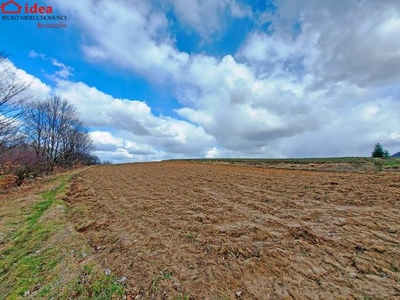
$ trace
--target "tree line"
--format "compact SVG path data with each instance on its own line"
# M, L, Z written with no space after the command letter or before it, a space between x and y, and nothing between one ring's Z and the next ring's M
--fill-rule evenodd
M19 78L14 67L9 62L4 52L0 52L0 187L6 187L14 185L20 185L27 177L52 172L57 168L70 168L77 165L91 165L100 163L99 158L91 154L93 148L93 143L75 107L67 100L55 95L47 99L38 99L31 95L29 90L30 84L23 81Z

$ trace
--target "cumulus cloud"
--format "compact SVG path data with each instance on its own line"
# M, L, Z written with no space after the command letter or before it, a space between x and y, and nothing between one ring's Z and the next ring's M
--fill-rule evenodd
M145 161L190 157L203 157L205 152L215 141L213 137L205 133L202 127L185 121L166 116L153 114L150 107L143 101L127 99L118 99L84 83L71 81L57 78L53 87L43 84L40 80L20 69L16 68L11 62L7 60L6 65L14 70L19 78L31 84L28 93L40 98L47 98L54 94L67 99L75 106L86 126L90 128L90 135L93 141L95 148L94 154L99 156L103 160L110 160L114 162Z
M92 0L79 2L59 1L54 2L54 6L74 17L74 23L84 31L86 37L82 46L83 53L91 60L96 61L105 59L120 67L135 71L159 81L166 79L173 74L180 74L180 69L189 59L188 54L177 51L168 32L168 21L164 13L152 9L150 1L96 1Z
M56 94L68 99L76 106L86 125L92 128L112 128L116 134L105 131L97 130L91 133L97 149L115 151L122 149L133 155L152 155L156 152L200 156L206 147L212 144L213 137L205 133L202 127L184 121L161 115L157 116L152 113L151 109L145 102L136 100L115 98L81 82L77 83L63 80L59 80L54 90Z
M316 88L342 81L347 81L362 86L381 83L393 83L398 80L400 57L400 32L398 28L400 20L400 5L398 1L392 0L378 2L369 0L363 1L304 1L286 0L277 2L278 11L272 18L272 34L256 31L251 33L239 54L251 62L262 63L276 67L283 68L297 60L298 64L296 72L304 74L309 73L315 76Z
M9 78L4 77L0 80L17 80L25 84L29 85L29 88L19 95L20 96L29 98L33 96L41 98L45 98L49 96L51 92L51 87L50 87L34 76L21 69L16 68L12 62L8 59L5 59L0 67L1 67L1 72L7 72L10 74L15 74L16 78L11 77Z
M76 3L65 1L53 3L71 16L84 33L82 50L89 60L110 62L160 84L171 84L176 87L174 95L182 105L176 111L185 121L165 116L155 116L146 102L129 99L116 99L82 83L73 83L59 80L58 91L70 99L75 99L81 111L92 126L110 126L130 135L127 140L150 145L158 151L188 155L277 156L309 156L368 155L373 144L378 141L390 141L390 151L400 146L397 136L400 123L400 89L398 85L400 73L400 3L396 0L374 1L338 0L276 0L276 10L259 13L271 23L267 32L256 27L248 35L239 51L223 57L214 57L206 53L189 54L179 50L169 29L168 12L147 1L83 1ZM204 36L208 36L222 27L217 17L225 10L238 17L255 15L245 6L233 1L171 1L174 12L182 24ZM95 113L91 107L99 108Z
M114 135L107 131L94 131L89 133L91 138L92 138L96 151L111 152L119 152L123 151L130 155L140 157L146 157L146 158L156 155L156 150L149 145L135 142L119 137L114 136Z
M255 70L244 63L240 63L230 54L220 59L204 54L191 55L179 51L171 42L168 36L160 34L167 28L162 14L152 12L148 9L134 11L133 22L128 16L128 4L124 3L107 7L107 2L99 2L96 7L103 7L109 19L114 13L120 13L113 23L98 27L108 30L101 34L85 23L90 21L91 15L86 13L80 20L96 42L97 52L101 48L103 53L109 53L107 57L136 71L151 74L150 78L159 78L165 76L177 87L176 96L184 107L177 110L178 114L201 128L205 133L214 137L221 147L239 151L246 149L250 152L254 149L266 147L271 140L290 136L309 130L314 130L319 121L317 116L305 114L310 110L306 103L302 104L296 96L304 86L289 79L281 80L279 87L275 89L276 98L267 90L268 82L258 76ZM127 110L117 112L122 114L120 127L127 126L136 134L149 134L144 131L148 126L141 127L135 116L125 124L124 113L134 114L141 109L133 102ZM129 25L135 37L140 36L141 41L134 41L127 37L120 37L120 27ZM158 18L157 26L151 26L151 31L144 27L146 18ZM102 114L104 123L117 118L110 112L106 115ZM122 52L126 49L139 48L132 43L141 46L140 52ZM65 8L88 11L82 8L63 4ZM97 15L93 11L93 17L99 22L107 19ZM295 112L294 116L286 120L291 112ZM118 44L118 49L111 48Z
M174 13L182 26L194 31L199 34L204 38L208 38L214 34L223 30L223 22L225 15L235 18L240 18L249 17L252 15L252 11L250 7L244 4L234 0L223 0L219 1L209 0L188 0L186 1L174 0L167 1L172 5Z

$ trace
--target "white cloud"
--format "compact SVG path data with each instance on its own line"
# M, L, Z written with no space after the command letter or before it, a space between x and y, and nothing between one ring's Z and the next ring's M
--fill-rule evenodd
M265 64L269 64L269 65L278 63L292 55L296 54L301 55L303 52L300 47L292 47L296 44L292 43L287 43L281 36L277 35L269 35L261 31L256 31L251 33L240 52L240 55L244 56L248 60L257 63L263 62Z
M29 53L29 57L34 58L40 57L40 58L44 59L46 58L44 54L40 53L35 52L37 51L31 50Z
M55 66L59 68L60 68L60 70L55 72L54 75L57 78L67 78L73 75L72 73L73 69L74 68L64 65L66 64L61 63L55 59L53 58L51 58L51 63Z
M102 151L115 150L123 146L123 140L119 138L115 138L110 132L104 131L92 131L94 132L90 132L90 136L92 139L95 146L98 151Z
M127 140L120 137L116 137L108 131L94 131L89 133L93 141L96 151L111 152L111 153L116 152L120 153L121 151L130 155L138 157L143 157L148 158L153 156L156 154L156 150L152 147L146 144L137 143L130 140Z
M196 32L206 39L213 35L222 31L224 26L223 22L226 17L229 16L236 18L250 17L252 14L251 8L244 4L234 0L222 0L218 1L212 0L188 0L184 1L176 0L168 0L172 4L173 10L179 21L182 27L187 28Z
M276 12L262 12L264 20L272 22L268 33L255 29L247 37L238 53L219 58L203 53L189 55L176 48L169 26L166 12L146 1L107 1L53 2L72 17L83 33L82 51L90 60L104 60L136 73L160 85L171 84L176 87L175 95L183 107L175 111L188 122L165 116L155 116L146 102L129 99L116 99L84 84L60 80L56 91L74 101L91 126L109 126L118 131L118 138L153 147L160 157L167 152L172 155L294 156L369 155L370 148L378 141L389 141L393 148L400 147L397 138L392 138L400 126L400 89L398 85L400 78L400 3L396 0L375 1L335 0L275 0ZM218 17L227 9L237 17L252 15L246 7L232 1L170 1L180 23L206 37L221 29L222 24ZM126 149L118 154L127 157L130 150Z
M279 99L269 98L265 99L266 94L262 87L267 81L256 78L256 73L245 64L237 62L232 56L228 55L220 59L205 55L190 55L178 51L171 43L167 35L160 39L160 32L166 29L161 21L149 31L145 27L144 17L163 19L161 15L153 15L148 11L128 11L127 4L108 6L107 2L100 2L96 7L102 7L107 13L108 19L115 13L120 13L115 23L104 25L97 23L108 20L100 11L93 11L93 16L87 12L80 20L96 42L97 53L106 52L105 56L120 64L146 74L152 78L166 78L178 87L177 96L184 106L176 112L199 126L198 131L203 130L216 139L220 146L235 150L250 149L264 147L273 139L300 133L306 130L313 130L318 121L315 116L306 116L307 104L300 104L297 98L287 100L289 108L281 104ZM100 113L105 124L112 122L119 128L132 131L139 135L148 135L149 126L136 121L140 116L135 117L136 104L132 103L124 110L117 110L119 118L113 111L117 101L109 108L107 114L103 108ZM184 123L178 123L176 127L169 124L167 128L159 127L162 132L167 133L172 129L177 131L178 135L172 142L178 143L191 137L178 132ZM120 35L121 27L130 25L133 40ZM284 95L296 92L285 86L297 86L290 83L282 84L282 89L277 89L276 93L280 92ZM284 120L290 110L298 112L292 120ZM78 6L63 7L83 11L89 11ZM128 121L124 115L129 113L135 116ZM98 27L108 30L100 34L96 31ZM134 12L133 22L127 16ZM296 123L306 120L306 124L301 126ZM137 45L141 45L139 53L135 51ZM171 147L171 151L176 152L178 147ZM287 111L283 116L278 110ZM95 114L94 120L100 121ZM67 98L76 98L75 94ZM96 22L96 29L91 27ZM300 89L305 89L300 83ZM305 111L301 117L301 110ZM138 35L140 40L136 41ZM295 106L291 107L292 102Z
M155 80L161 81L172 75L181 74L181 68L189 59L188 54L179 52L174 48L172 40L167 32L168 24L165 14L152 9L148 1L92 1L79 2L57 1L51 2L63 11L74 18L73 22L84 30L86 38L82 46L85 55L91 60L107 59L121 67L136 71Z
M32 58L39 58L45 61L50 61L52 65L60 69L52 74L48 74L45 76L53 80L56 80L60 78L65 79L71 76L73 76L73 68L64 64L60 62L56 59L47 57L45 54L41 53L37 53L36 51L32 50L29 53L29 57Z
M218 149L215 147L212 148L207 151L206 150L205 158L216 158L218 154Z
M303 62L304 72L308 72L314 75L316 82L315 89L337 82L346 81L362 86L368 86L372 84L393 83L399 80L400 49L400 31L395 29L400 19L400 3L395 0L379 1L368 0L362 1L304 1L300 3L294 0L278 1L279 12L274 19L274 27L275 31L268 40L284 37L285 46L297 51L286 55L286 62L293 58L296 52L300 51L305 57ZM289 34L297 22L299 26L298 35ZM260 41L258 47L268 47L272 44L265 41ZM279 43L275 50L283 50ZM269 59L265 54L265 59Z
M10 60L6 59L1 66L1 73L6 72L10 74L15 74L16 78L20 83L24 84L29 85L29 88L19 95L20 96L24 97L34 96L40 98L45 98L49 96L51 91L51 88L39 79L29 74L25 71L21 69L16 68ZM1 80L5 80L4 76ZM12 77L7 79L8 80L12 79Z
M76 106L86 125L92 128L112 128L115 132L112 136L110 132L98 130L91 133L98 150L112 150L123 149L134 155L155 155L154 153L159 152L158 155L165 153L191 155L199 156L203 152L205 148L212 144L213 138L204 132L203 128L184 121L161 115L157 116L152 113L151 109L145 102L136 100L124 99L117 99L83 83L76 83L68 81L60 80L54 92L64 98L68 99Z

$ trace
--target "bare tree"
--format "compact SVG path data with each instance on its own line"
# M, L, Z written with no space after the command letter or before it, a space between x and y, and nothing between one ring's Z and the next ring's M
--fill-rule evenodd
M63 136L62 147L59 159L59 163L65 166L72 166L74 163L86 161L89 154L93 149L93 144L91 139L86 128L82 124L81 122L77 122L75 125L70 127L69 132Z
M8 60L4 52L0 52L0 154L4 152L5 149L8 149L18 144L22 141L23 137L20 133L19 128L20 127L19 120L24 112L24 108L23 104L31 97L26 92L29 87L29 84L24 82L18 77L15 69Z
M75 107L65 99L61 99L58 95L45 100L32 103L26 111L24 119L24 131L28 141L35 150L38 156L43 155L47 158L49 169L53 170L54 166L71 166L79 161L81 156L88 155L92 148L92 142L80 119Z

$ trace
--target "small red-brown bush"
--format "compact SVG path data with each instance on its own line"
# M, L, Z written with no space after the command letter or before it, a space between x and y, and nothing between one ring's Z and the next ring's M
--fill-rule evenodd
M37 155L33 148L26 145L21 145L19 146L4 152L0 157L0 188L8 188L14 186L19 186L29 177L35 177L41 174L46 171L46 162L44 158Z
M5 175L1 176L0 183L0 188L5 189L9 189L7 188L13 187L17 185L17 176L12 174L7 174L9 175Z

